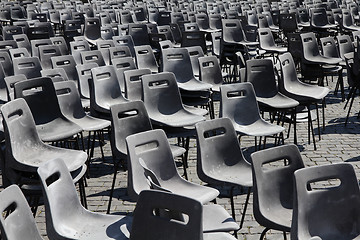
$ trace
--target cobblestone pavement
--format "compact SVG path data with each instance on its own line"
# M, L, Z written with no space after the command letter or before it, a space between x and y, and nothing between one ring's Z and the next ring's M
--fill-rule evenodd
M312 143L308 145L307 130L307 123L298 123L298 146L300 150L306 166L329 164L340 162L350 162L355 168L360 179L360 169L360 143L358 140L360 132L359 121L356 116L359 110L359 99L355 100L353 108L350 114L349 124L345 127L344 123L346 115L344 108L345 103L341 101L340 93L337 97L332 93L336 83L330 80L329 87L332 90L327 99L326 115L326 129L322 131L321 140L316 138L317 149L315 152ZM96 149L95 156L90 167L90 174L91 178L87 180L86 195L87 193L88 208L92 211L105 213L107 208L109 191L111 186L113 174L113 170L110 145L109 140L104 147L105 155L105 161L101 160L99 148ZM118 174L111 210L111 214L131 214L136 204L126 195L127 179L127 173L121 170ZM252 196L251 194L250 205L247 211L243 228L238 232L238 239L259 239L260 235L264 228L255 221L252 210ZM190 181L202 184L196 174L196 140L191 140L190 145L188 173ZM241 214L245 200L245 191L239 190L235 200L237 220L241 220ZM42 234L46 238L45 214L43 206L38 208L38 211L35 217ZM250 155L254 150L254 139L245 137L240 141L246 157L248 160ZM218 198L217 203L220 204L231 213L230 206L230 202L228 198ZM268 234L267 239L282 239L282 233L273 231ZM177 161L179 173L183 173L183 169L179 159ZM285 144L294 142L290 133L290 138L285 139ZM222 193L226 193L228 189L220 189ZM315 121L314 124L315 130L317 133L317 126ZM272 147L270 143L268 147Z

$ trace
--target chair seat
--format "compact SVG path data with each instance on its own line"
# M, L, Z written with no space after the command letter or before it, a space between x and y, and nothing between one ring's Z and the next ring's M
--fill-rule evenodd
M208 110L201 108L194 107L192 106L184 105L184 109L196 115L203 116L207 114L208 114Z
M359 31L360 29L360 27L355 25L350 25L352 26L345 26L343 27L347 30L354 31Z
M76 117L69 119L79 125L85 131L95 131L103 129L109 127L111 124L111 122L107 120L96 118L87 115L81 118L76 118Z
M309 64L325 64L334 65L338 64L343 60L340 58L335 58L325 57L320 55L305 59Z
M280 53L284 53L288 51L287 47L279 47L273 46L275 47L262 47L262 49L269 52Z
M337 28L337 25L335 24L327 24L320 26L316 25L318 26L311 26L314 28L322 29Z
M150 113L149 112L150 119L156 123L154 124L163 125L174 127L178 127L189 126L193 125L198 122L205 120L206 119L202 116L196 115L188 111L184 110L179 110L178 112L166 114L166 113L160 115L160 114L155 115Z
M260 119L255 122L251 124L245 125L240 125L238 124L234 125L235 131L243 135L256 136L271 136L282 132L286 129L278 125L271 124L261 119Z
M216 198L219 194L219 191L215 189L209 187L203 186L189 182L179 177L180 178L172 178L171 180L167 181L162 181L161 186L161 187L177 194L195 199L203 204L207 203L211 201Z
M113 105L126 102L129 101L124 98L120 97L118 98L113 98L109 100L108 98L107 101L102 101L101 99L101 104L99 103L95 106L94 107L95 110L101 112L101 113L105 113L109 114L110 112L110 107Z
M204 233L213 232L224 232L235 231L239 229L240 228L238 224L233 220L229 214L222 206L214 204L210 205L204 205L203 208L203 231Z
M298 23L298 25L299 27L308 28L310 27L310 22L302 22Z
M170 144L170 149L172 153L173 157L178 157L183 155L186 151L186 149L175 145Z
M183 90L190 91L203 91L210 90L212 86L211 84L205 83L195 79L196 78L189 80L185 82L177 82L179 88Z
M74 123L66 119L66 120L62 118L57 118L50 122L49 122L42 124L40 123L36 125L37 130L39 134L41 140L47 142L53 142L60 141L66 139L72 138L83 130L81 127Z
M297 84L286 88L287 93L285 94L288 96L300 102L310 102L319 101L323 99L329 92L329 88L312 85L304 84Z
M256 98L260 105L261 105L272 108L281 109L289 109L295 107L299 105L299 102L286 96L280 93L277 93L276 95L269 97L256 97Z

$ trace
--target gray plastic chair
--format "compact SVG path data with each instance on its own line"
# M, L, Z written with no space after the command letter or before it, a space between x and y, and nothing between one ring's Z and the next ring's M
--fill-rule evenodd
M87 42L88 42L92 45L96 45L96 41L97 41L102 39L101 34L101 30L100 19L98 18L86 18L85 21L84 32L84 36Z
M159 72L159 68L154 54L152 49L150 45L143 45L141 46L135 46L136 61L138 69L145 68L150 69L152 73L157 73Z
M22 47L27 49L30 54L31 52L31 47L30 42L26 34L17 34L19 35L14 35L13 38L16 42L18 47L18 48L22 48Z
M14 49L9 49L9 53L12 60L16 58L26 57L30 57L30 55L27 49L25 48L18 48Z
M113 180L108 207L108 213L110 212L111 204L112 197L115 184L118 165L120 163L125 166L124 159L126 162L127 156L127 152L125 139L126 137L136 133L152 130L152 126L148 115L143 102L139 101L132 101L130 102L122 103L111 106L111 118L112 122L111 135L111 146L113 157L121 160L117 164L114 159L115 168ZM185 161L184 157L185 149L174 145L170 145L171 150L173 157L183 156L184 173L186 173L186 170L184 162Z
M110 62L113 59L117 58L128 57L132 57L130 50L131 49L127 46L114 46L116 47L111 47L109 48Z
M92 81L92 78L91 69L98 67L99 66L95 63L90 63L85 65L81 65L77 64L76 67L76 69L78 74L79 80L79 84L78 89L80 94L82 98L86 99L90 99L90 94L89 81Z
M45 212L47 227L47 234L50 239L125 239L129 239L129 230L131 227L132 217L124 216L107 215L91 212L85 209L80 203L74 186L67 168L63 161L55 159L42 163L38 170L42 185L45 205Z
M41 70L41 73L42 77L47 77L51 78L54 83L56 82L63 81L67 81L69 80L67 75L64 69L60 68L50 68L52 69Z
M31 211L26 199L20 189L17 185L12 185L0 192L0 211L7 214L5 216L0 218L0 227L3 239L7 239L18 240L24 239L43 240L36 226L36 223L33 216L32 217Z
M314 139L314 136L312 124L312 119L310 109L310 105L315 104L317 108L317 103L320 102L323 108L323 125L325 128L325 111L324 106L325 102L325 98L329 92L329 88L318 86L306 84L299 81L296 70L294 61L290 53L286 53L279 56L280 63L282 71L282 76L283 77L279 78L278 85L280 92L289 97L298 101L302 105L306 106L308 110L308 123L310 127L308 130L309 140L310 142L310 131L312 131L312 135ZM320 131L319 119L319 115L317 111L318 127ZM314 146L316 150L316 144L313 138Z
M42 69L50 69L54 66L52 66L51 58L57 56L61 56L60 48L58 46L54 45L44 45L38 47L39 54L39 58L41 63Z
M316 166L298 170L295 173L295 191L292 223L291 232L291 239L297 240L314 239L322 240L329 239L358 239L360 235L360 194L358 181L353 165L346 163L339 163L330 165ZM324 185L319 182L330 181L334 184Z
M80 52L83 51L89 51L90 49L89 43L85 41L73 41L71 42L70 43L70 48L71 54L74 58L74 59L77 64L81 64L81 57Z
M6 84L6 88L8 97L9 102L10 101L15 99L14 94L14 85L15 83L20 81L27 80L26 76L22 74L20 74L18 75L6 77L4 79Z
M219 193L217 190L190 182L180 177L175 165L167 138L164 131L160 130L152 130L150 131L134 134L126 138L128 156L128 165L129 169L128 180L128 193L133 199L137 199L141 191L146 190L150 188L148 181L157 185L149 184L154 188L172 192L176 194L195 199L203 204L208 202L215 198ZM220 205L211 205L204 207L204 215L203 232L214 232L238 230L239 227L230 216Z
M58 46L62 55L68 55L69 53L68 47L66 41L63 36L60 36L56 37L51 37L50 39L53 44L53 45Z
M174 73L177 82L180 89L187 91L208 91L212 86L204 82L197 80L194 76L191 64L190 56L188 50L185 48L173 48L169 49L162 49L162 71L166 72L170 72Z
M52 43L50 39L35 39L37 40L32 40L30 41L31 45L31 49L32 57L39 57L39 54L38 47L44 45L52 45Z
M240 224L240 229L242 228L249 198L252 186L252 178L251 165L245 160L234 128L231 120L224 118L202 122L196 124L197 136L197 174L201 180L209 184L231 186L230 194L232 214L233 219L235 219L234 188L238 186L248 188L247 196Z
M128 70L131 70L136 69L136 65L134 59L131 57L122 57L124 58L120 58L114 59L112 60L112 64L115 68L119 84L120 84L121 91L124 93L125 91L125 85L124 72Z
M265 120L261 118L258 105L256 99L254 89L251 83L237 83L235 84L227 84L220 87L221 98L220 107L220 112L221 116L225 118L229 118L232 122L237 133L241 135L245 135L258 137L265 136L271 136L275 135L280 134L285 130L283 127L266 122ZM257 143L255 140L255 148Z
M236 239L227 233L203 233L203 211L203 207L201 203L193 199L171 193L167 193L162 191L151 190L145 190L141 192L134 212L134 216L131 233L130 235L132 240L141 240L145 239L150 240L197 240L201 239L206 240L234 240ZM163 214L155 215L151 213L155 208L161 212L166 209L170 213L165 215ZM183 215L186 215L189 217L188 221L184 221Z
M18 75L21 74L25 75L28 79L32 78L41 77L41 73L40 72L42 69L40 62L38 57L26 57L22 58L15 58L13 61L14 71L14 75Z
M68 79L74 81L78 86L78 75L76 69L76 63L74 57L71 55L63 55L61 56L56 56L51 58L52 67L55 69L57 68L61 68L64 69L68 78Z
M110 115L110 107L115 104L126 102L127 100L123 97L118 80L115 68L114 66L104 66L91 69L92 77L92 81L90 81L90 102L91 110L95 111L94 113Z
M342 18L340 24L340 26L344 29L342 30L351 31L356 31L360 30L360 27L356 25L353 17L350 10L348 9L342 9Z
M281 54L287 52L287 47L281 47L276 45L275 42L273 35L270 28L259 28L258 31L258 35L260 46L260 48L264 50L268 53L273 56L273 59L275 63L275 54Z
M198 59L200 70L199 72L201 81L208 83L212 85L211 90L214 92L218 92L220 91L220 87L223 83L223 79L220 65L219 64L218 58L215 56L205 56L203 57L199 57Z
M260 237L262 240L265 236L267 231L272 229L284 232L284 239L285 237L285 232L290 232L293 208L294 186L294 181L293 176L295 171L305 167L299 151L295 145L291 144L263 150L251 154L253 173L253 195L254 201L253 206L253 210L256 221L265 228Z
M151 74L151 70L146 68L144 69L136 69L124 71L125 87L125 96L128 100L132 101L137 100L142 100L142 76L144 75Z
M192 126L196 123L205 120L204 117L192 113L185 109L183 105L175 77L174 73L165 72L156 74L146 75L142 76L143 88L143 100L151 120L157 125L182 128L180 127Z
M133 57L135 57L135 51L134 49L135 45L133 40L131 36L129 35L124 35L122 36L114 36L113 39L115 43L115 46L119 45L122 46L128 46L130 50Z
M188 50L190 57L191 64L193 71L194 76L198 78L199 78L200 70L199 62L198 60L199 58L204 56L204 53L201 47L199 46L193 46L189 47L186 47L187 51Z
M90 50L88 51L81 51L80 53L81 59L81 63L83 64L87 64L93 62L97 63L99 67L100 66L104 66L106 65L104 59L100 50Z
M82 131L82 128L65 117L61 112L52 80L47 77L41 77L18 82L14 86L15 98L24 98L29 106L35 121L37 130L42 140L48 142L54 142L67 140L72 138ZM31 90L35 88L37 90Z

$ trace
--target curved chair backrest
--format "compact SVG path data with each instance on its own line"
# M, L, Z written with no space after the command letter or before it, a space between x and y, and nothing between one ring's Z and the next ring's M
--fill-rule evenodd
M132 101L137 100L142 100L142 94L143 90L142 85L142 76L144 75L151 74L151 70L146 68L147 69L140 69L128 70L124 72L125 86L125 97L130 100Z
M157 64L155 56L152 49L150 45L143 45L141 46L136 46L135 48L136 60L137 66L139 69L143 68L147 68L151 70L152 72L157 73L158 71L158 64Z
M258 29L258 33L259 43L261 48L272 47L276 46L274 39L274 38L270 29L271 28L260 28Z
M327 17L326 10L325 8L310 8L310 14L311 22L310 20L311 26L317 27L315 26L324 26L328 24L329 24Z
M169 72L164 72L156 74L146 75L142 76L143 90L143 100L146 108L150 117L155 116L174 113L183 108L182 102L179 89L174 74Z
M347 163L339 163L330 165L316 166L302 169L295 171L295 194L291 238L297 240L309 239L316 236L322 239L358 239L360 234L360 194L358 181L353 166Z
M71 55L62 55L64 56L60 56L52 57L51 60L53 68L60 68L64 69L70 81L71 80L77 82L78 80L78 75L76 69L76 63L74 57Z
M9 53L12 60L15 58L30 57L30 55L27 49L20 47L22 48L9 49Z
M163 63L162 70L164 72L172 72L176 77L176 81L180 83L184 83L188 81L193 78L194 78L190 57L188 50L185 48L173 48L169 49L163 49L162 52L162 65Z
M37 171L40 177L42 185L44 199L46 223L47 223L46 230L49 238L60 239L62 238L61 234L67 230L62 228L62 222L66 221L67 222L76 219L75 215L81 215L85 211L80 202L72 178L68 169L62 159L55 159L41 164Z
M79 91L82 97L86 98L90 98L90 92L89 81L92 81L92 78L91 69L99 67L95 62L91 63L82 65L76 65L76 69L78 74L79 79L78 86Z
M233 42L240 42L246 39L245 36L245 35L240 22L238 19L223 19L222 22L222 30L223 28L222 35L222 40L224 43Z
M124 75L123 73L128 70L136 69L136 66L133 58L131 57L125 57L121 58L117 58L112 60L112 64L115 68L120 86L122 92L125 92L125 84Z
M349 9L342 9L342 26L345 27L350 27L354 25L354 20L352 15Z
M100 50L91 50L89 51L81 51L80 53L82 64L87 64L91 62L95 62L96 63L100 66L105 66L105 62L101 52Z
M30 41L31 45L32 57L39 57L39 54L38 47L44 45L52 45L52 43L50 39L35 39L37 40L32 40Z
M282 71L282 77L279 78L278 85L280 92L283 92L283 90L290 89L292 84L292 83L296 83L299 82L294 61L290 53L285 53L281 55L280 54L279 58Z
M33 151L34 147L42 144L42 143L38 134L32 114L28 105L24 99L20 98L11 101L1 107L1 111L3 116L3 120L5 136L5 142L9 143L6 149L6 158L5 167L6 169L15 167L18 170L29 171L29 166L25 163L18 162L19 156L23 156L28 150Z
M101 30L100 19L98 18L87 18L85 19L84 34L85 38L90 40L93 41L94 41L101 38Z
M18 74L20 75L16 75L7 77L4 78L6 85L8 96L8 101L13 100L15 99L14 94L14 85L15 83L20 81L27 80L26 76L22 74ZM1 66L0 68L1 70Z
M25 239L42 240L41 236L37 228L29 206L26 199L20 189L17 185L12 185L0 192L0 210L2 214L7 211L6 215L0 218L0 227L3 239L9 239L16 240Z
M337 43L339 50L340 57L344 60L345 58L344 54L354 52L354 46L351 40L349 35L340 35L338 36L337 37Z
M95 68L91 69L92 75L92 80L93 78L92 84L94 96L95 97L91 96L91 103L95 104L94 107L98 106L105 109L109 109L109 102L113 102L113 99L118 99L120 103L125 101L125 100L122 94L114 66L102 66Z
M113 39L116 47L117 45L124 46L128 46L131 52L131 54L134 58L135 56L135 51L134 49L135 45L132 36L128 35L125 35L121 36L114 36Z
M201 122L196 124L197 138L197 174L202 181L209 183L219 181L212 179L212 176L217 175L221 175L221 169L231 168L231 166L238 165L250 165L244 158L234 127L230 119L226 118L220 118L218 119Z
M14 64L10 57L9 53L5 51L0 51L0 64L2 65L5 75L6 76L10 76L14 75L14 72L15 66L12 65Z
M116 148L118 154L114 154L116 155L121 154L120 158L124 158L127 156L127 152L125 138L133 134L142 132L152 130L152 126L148 115L144 105L142 101L130 101L132 102L121 103L111 106L112 124L111 132L112 130L111 140L112 148L113 152Z
M22 47L27 49L30 54L31 52L31 47L30 42L26 34L17 34L19 35L14 35L13 38L16 42L19 49L20 48Z
M295 171L299 169L304 168L304 164L297 146L291 144L276 147L256 152L251 155L253 171L253 188L254 204L253 209L255 217L258 223L265 226L277 225L276 215L284 214L283 210L291 210L293 206L294 184L293 176ZM291 216L290 217L289 222L290 224ZM288 228L291 226L285 226Z
M134 213L134 217L132 225L131 239L136 240L140 240L144 239L151 240L181 240L185 239L190 240L202 240L202 204L194 199L160 191L152 190L143 190L140 194ZM187 215L188 219L186 222L182 221L177 218L173 218L170 216L177 216L179 213ZM161 212L165 210L170 212L167 216L159 216L153 213L154 209L158 210Z
M119 58L128 57L132 57L130 49L128 46L114 46L109 48L110 62L112 59Z
M274 67L273 63L271 59L255 59L253 60L248 60L246 63L246 69L247 81L252 83L257 97L272 97L278 93L278 89L277 89L275 76Z
M44 46L39 46L38 51L39 49L39 58L41 62L42 68L43 69L50 69L53 67L51 62L51 58L57 56L61 56L61 53L59 47L55 45L42 45Z
M41 73L42 77L49 77L51 78L53 82L66 81L68 81L69 80L67 75L64 69L60 68L52 68L50 69L42 70Z
M263 14L257 14L258 25L259 29L264 28L269 28L269 26L266 16Z
M315 33L311 32L307 33L300 34L301 39L303 48L303 56L305 60L311 59L312 57L319 56L320 54L317 42L315 35Z
M248 125L256 121L260 118L259 109L256 99L255 92L251 83L237 83L235 84L230 84L224 85L220 87L221 98L220 105L220 115L225 118L229 118L234 124Z
M77 64L81 64L81 57L80 52L83 51L89 51L90 49L89 43L85 41L73 41L71 42L70 43L70 48L71 54L74 58L74 59Z
M193 71L193 72L195 76L199 76L200 72L200 68L198 59L204 56L204 53L201 46L193 46L189 47L186 47L187 51L188 50L190 57L191 64Z
M340 57L339 54L335 41L336 40L332 37L323 37L325 38L320 38L321 47L323 55L327 57L333 57L338 58Z
M220 65L217 57L215 56L206 56L204 57L199 57L198 60L200 68L200 80L207 83L212 84L214 88L217 86L221 86L223 82L223 79ZM218 90L219 89L212 89L214 90Z
M53 44L53 45L58 46L62 55L68 55L69 53L69 52L66 41L65 41L64 37L60 36L56 37L54 37L50 38L50 39Z
M139 160L141 160L146 164L147 168L151 170L159 180L168 180L174 177L180 177L178 173L171 153L170 146L165 133L163 130L158 129L134 134L126 138L128 158L128 194L133 200L137 200L141 191L150 189L150 187L145 176L144 170Z
M128 10L120 10L119 12L120 16L120 20L121 24L126 24L133 23L133 19L130 11Z
M22 74L26 76L28 79L32 78L41 77L41 75L40 71L42 70L40 62L38 57L25 57L23 58L17 58L13 60L14 70L14 75Z
M200 30L206 30L210 29L209 22L209 18L207 14L205 13L197 13L196 15L195 13L196 22L198 25Z
M221 19L222 19L220 14L211 14L209 17L209 25L211 29L222 29L222 24Z
M147 28L146 24L142 24L130 23L129 26L129 30L128 34L131 36L132 36L135 46L148 45L150 44L148 32L148 28Z

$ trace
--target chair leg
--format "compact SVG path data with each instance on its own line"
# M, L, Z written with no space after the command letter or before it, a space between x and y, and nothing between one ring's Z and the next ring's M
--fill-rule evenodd
M346 118L345 123L345 127L347 125L349 116L353 103L355 96L355 94L353 94L351 98L350 104Z
M235 207L234 202L234 195L233 197L234 186L232 186L230 192L231 209L232 211L232 218L236 221Z
M81 202L85 209L86 208L87 210L87 204L86 195L84 183L84 179L82 179L84 178L80 179L78 183L79 183L79 187L80 199Z
M249 186L248 191L245 203L244 208L242 215L241 221L240 224L240 229L242 228L245 218L245 216L248 204L251 191L252 188L250 187Z
M317 116L317 120L318 130L319 140L321 140L321 132L320 125L319 112L317 103L315 103L316 110Z
M307 106L308 110L308 125L309 129L308 129L309 145L310 143L310 133L311 131L314 146L314 150L316 150L315 133L314 135L313 125L312 121L311 114L310 106Z
M112 185L110 192L109 201L108 203L107 214L111 213L110 212L111 204L113 196L114 189L115 185L117 172L119 163L121 162L119 161L120 162L116 162L115 158L113 159L114 161L114 174L113 178Z
M260 239L261 240L263 240L268 230L269 232L270 228L265 228L261 234Z

